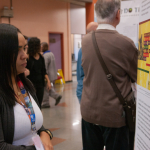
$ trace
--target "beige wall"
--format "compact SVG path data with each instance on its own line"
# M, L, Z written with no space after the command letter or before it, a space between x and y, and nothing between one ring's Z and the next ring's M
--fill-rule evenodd
M13 0L14 16L15 17L11 19L11 24L15 25L16 26L21 30L24 35L31 37L35 36L41 39L41 42L45 41L48 42L48 32L63 32L64 34L64 77L66 81L68 81L72 80L71 69L71 43L70 22L70 4L66 2L62 2L53 0ZM0 4L0 11L5 6L11 7L10 6L9 0L3 0ZM4 18L3 17L0 21L2 23L8 23L8 19Z

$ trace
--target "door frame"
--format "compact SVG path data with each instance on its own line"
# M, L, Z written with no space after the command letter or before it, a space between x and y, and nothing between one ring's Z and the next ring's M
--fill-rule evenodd
M62 32L48 32L48 36L49 48L50 46L50 34L60 34L61 36L61 58L62 68L63 76L65 74L64 69L64 33Z

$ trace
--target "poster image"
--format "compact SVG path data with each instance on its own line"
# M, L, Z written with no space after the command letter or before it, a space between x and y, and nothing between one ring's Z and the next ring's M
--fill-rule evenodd
M138 43L139 51L138 59L137 78L137 92L136 111L136 125L135 144L135 150L150 150L150 0L141 0L140 7L140 16L139 21L140 19L139 28L139 34L138 39L139 39Z
M146 21L142 23L140 23L139 28L139 48L138 65L138 71L137 84L149 90L150 90L150 20Z
M125 36L126 36L132 40L135 44L138 49L138 40L139 24L140 7L140 2L139 0L135 0L133 1L121 1L121 11L120 9L121 14L119 15L121 15L121 19L119 24L116 28L116 29L119 33L124 35Z

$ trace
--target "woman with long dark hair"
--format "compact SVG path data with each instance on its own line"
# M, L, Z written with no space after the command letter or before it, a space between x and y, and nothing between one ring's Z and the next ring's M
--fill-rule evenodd
M51 141L52 135L50 131L46 129L42 126L43 122L43 117L38 105L38 101L35 92L34 88L31 82L25 77L24 73L27 62L27 55L26 42L24 37L19 30L15 27L11 25L7 24L0 24L0 150L36 150L36 147L41 146L41 150L43 144L45 150L53 150L53 145L52 147Z
M49 90L51 89L51 85L50 81L46 72L44 59L42 55L40 54L41 50L40 39L39 39L35 37L34 39L34 37L30 39L28 43L28 52L29 58L27 60L27 69L29 69L30 73L30 74L31 75L27 76L33 84L36 90L37 97L40 105L40 109L41 108L41 104L43 99L44 89L45 83L45 79L47 82L46 81L47 85L47 89Z

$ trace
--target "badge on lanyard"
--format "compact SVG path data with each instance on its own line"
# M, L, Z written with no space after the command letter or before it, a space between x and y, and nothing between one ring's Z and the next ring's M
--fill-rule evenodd
M36 131L35 120L36 119L35 114L30 98L27 93L25 89L23 84L19 78L18 79L17 83L19 88L20 88L21 94L23 95L26 105L26 107L21 100L20 100L18 96L18 100L19 99L27 114L29 118L31 123L31 127L32 131ZM40 138L39 135L36 135L32 137L32 140L36 149L37 150L44 150L44 147Z
M44 147L40 138L39 135L35 135L37 136L32 137L32 139L36 148L36 150L44 150Z
M30 99L28 95L26 90L25 89L23 84L21 80L20 81L19 77L17 82L19 89L20 87L21 94L23 95L25 102L27 106L27 107L24 105L22 101L18 98L19 99L27 114L29 118L31 123L31 127L32 131L35 131L36 129L35 123L35 119L36 119L34 110Z

